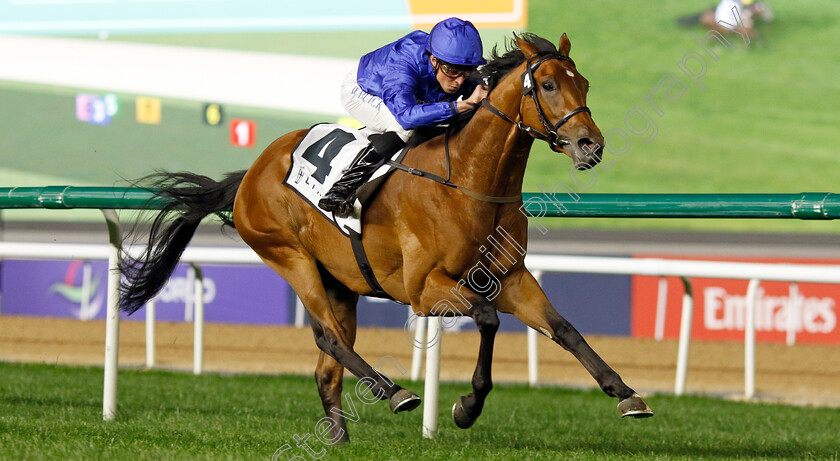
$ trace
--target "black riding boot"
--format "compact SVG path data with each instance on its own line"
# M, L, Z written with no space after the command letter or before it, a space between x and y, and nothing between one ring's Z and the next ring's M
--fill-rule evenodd
M322 197L318 204L319 208L329 212L337 212L344 215L352 209L352 204L355 199L354 193L356 189L366 182L375 171L390 157L406 144L393 132L388 132L383 134L370 136L371 143L361 151L355 160L343 175L331 188L326 195Z

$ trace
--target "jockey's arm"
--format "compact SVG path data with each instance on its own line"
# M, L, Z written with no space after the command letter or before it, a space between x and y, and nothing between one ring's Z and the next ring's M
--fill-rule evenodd
M458 113L468 110L472 109L475 105L480 104L481 100L487 97L489 92L487 86L480 84L475 87L470 96L466 99L461 100L456 102Z
M453 116L456 110L451 102L418 103L415 94L415 89L418 83L418 77L411 75L408 71L395 71L386 76L382 84L382 99L397 121L404 129L411 130L420 127L434 125L442 122Z

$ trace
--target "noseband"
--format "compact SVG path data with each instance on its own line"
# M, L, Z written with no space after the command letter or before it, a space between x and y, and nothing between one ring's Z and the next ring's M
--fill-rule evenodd
M570 144L569 140L559 138L557 131L574 116L582 112L591 113L590 109L585 106L578 107L565 115L554 125L550 124L540 104L535 84L534 73L540 65L549 60L557 60L573 62L569 57L558 53L554 53L535 60L529 59L526 70L522 75L523 96L531 95L534 101L538 115L545 132L527 125L520 121L516 122L484 99L481 104L494 114L515 125L521 130L539 139L546 141L553 147L561 147Z

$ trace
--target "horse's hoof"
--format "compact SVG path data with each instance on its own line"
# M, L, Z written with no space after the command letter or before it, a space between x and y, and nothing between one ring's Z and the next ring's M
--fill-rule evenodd
M399 389L390 399L390 408L392 412L397 413L405 411L411 411L421 404L421 399L414 393L406 389Z
M634 394L627 398L620 401L618 407L622 417L631 416L637 418L645 418L653 416L653 411L639 395L634 393Z
M461 429L467 429L471 427L477 419L468 415L463 406L462 402L459 400L453 405L452 410L452 416L457 427Z

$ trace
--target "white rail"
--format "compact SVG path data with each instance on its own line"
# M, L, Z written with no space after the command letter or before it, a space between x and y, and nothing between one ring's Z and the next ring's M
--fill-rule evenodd
M539 278L543 272L593 273L682 277L685 282L686 291L683 300L675 389L677 395L684 393L693 304L689 277L742 279L750 280L747 302L745 337L745 397L753 397L755 392L755 317L757 289L761 281L779 281L825 283L840 283L840 266L779 263L754 263L603 257L528 255L525 259L526 266ZM105 381L103 403L103 418L112 420L116 412L116 377L119 327L118 294L119 278L117 270L116 246L112 245L78 244L51 244L0 242L0 259L73 259L109 261L108 304L106 328ZM248 248L188 247L182 257L182 262L189 263L196 269L195 286L196 291L195 316L194 373L201 373L203 358L203 308L200 264L262 264L260 258ZM438 385L437 378L439 368L440 338L429 349L426 365L427 392ZM530 329L528 345L529 382L534 386L538 381L536 332ZM147 312L147 365L154 365L154 305L149 305ZM432 335L442 329L427 327L422 317L417 319L416 328ZM423 351L413 354L412 377L419 373L419 367ZM424 421L423 431L430 436L436 432L436 421ZM664 322L664 303L658 302L658 311L662 309L663 318L657 313L657 325ZM430 393L426 403L433 403L436 397ZM296 325L302 326L302 318L296 318ZM788 344L793 341L789 331Z
M616 274L682 277L685 281L686 291L683 301L675 390L676 395L682 394L685 387L685 375L692 320L693 298L687 278L717 278L750 280L746 307L745 344L745 396L750 399L755 393L754 377L755 361L755 329L756 293L760 281L779 281L825 283L840 283L840 266L779 263L753 263L677 260L650 258L630 258L528 255L525 259L526 266L533 271Z
M108 267L103 402L103 420L113 420L116 414L118 353L119 341L119 292L120 278L118 264L119 259L118 248L115 244L108 245L94 244L59 244L0 242L0 259L81 260L108 260ZM183 263L189 263L195 272L194 293L192 297L194 309L194 352L193 373L200 374L203 369L203 340L204 324L203 281L199 264L262 264L260 258L249 248L190 247L186 249L181 259ZM146 320L146 364L150 367L154 365L154 345L155 341L154 326L154 302L147 305ZM113 210L103 210L109 225L111 242L120 242L118 220ZM129 251L140 251L139 247Z

